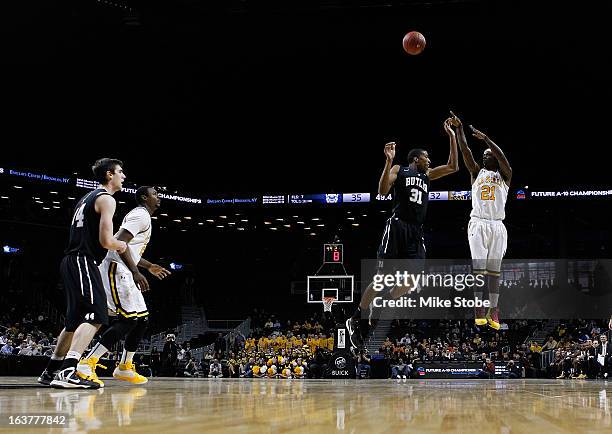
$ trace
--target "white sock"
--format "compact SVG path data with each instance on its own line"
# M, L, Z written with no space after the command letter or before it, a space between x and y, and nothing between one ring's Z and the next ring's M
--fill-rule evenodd
M483 292L474 292L474 299L478 299L482 301L483 299Z
M59 356L54 353L53 352L50 358L52 360L62 360L65 358L60 356Z
M96 358L100 358L108 352L108 350L105 346L100 343L98 343L90 352L86 357L86 358L90 358L92 357Z
M65 359L74 359L79 360L81 357L81 353L74 351L68 351L67 355L66 355Z
M132 352L126 351L124 348L121 359L121 363L126 364L124 363L131 362L132 362L135 352Z
M490 293L489 296L489 300L492 308L496 308L498 304L499 294L500 293Z

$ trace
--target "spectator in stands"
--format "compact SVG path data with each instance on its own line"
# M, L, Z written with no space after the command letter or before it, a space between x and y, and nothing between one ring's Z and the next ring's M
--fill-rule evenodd
M551 334L548 339L546 343L542 346L542 351L554 350L557 348L558 344L558 343Z
M264 325L264 333L268 334L272 331L274 324L271 318L269 319L268 319Z
M251 378L253 377L253 368L255 364L255 359L251 357L248 361L247 363L241 364L240 369L240 377Z
M222 367L218 360L219 359L214 359L212 363L210 364L208 377L211 378L222 378L223 376L222 371Z
M23 356L31 356L32 354L32 349L28 342L24 340L21 344L20 347L20 351L19 349L18 355Z
M3 355L12 355L14 349L12 340L7 340L7 342L5 345L4 344L0 350L0 354Z
M522 374L522 370L519 367L515 362L515 361L511 359L506 365L506 369L508 372L507 376L512 379L519 378L521 378Z
M599 347L597 351L597 361L601 367L600 370L600 374L603 378L607 379L610 375L612 360L612 346L610 342L608 342L607 337L604 333L600 337L600 343Z
M370 365L371 359L366 348L358 354L357 359L357 378L369 378L371 366Z
M392 378L396 378L398 379L402 378L405 379L410 375L410 371L409 366L405 363L403 358L399 358L398 362L397 363L392 365Z
M162 369L163 375L168 376L174 377L178 358L178 348L175 341L175 334L168 334L166 337L166 341L163 348L161 358Z
M311 362L309 372L310 370L310 378L323 378L324 372L327 365L325 356L322 348L316 348L315 353L314 351L314 356Z
M531 342L530 351L533 353L541 353L543 349L543 348L537 341L533 341Z
M485 358L482 368L479 374L478 375L479 378L491 379L495 377L495 365L491 359L489 358Z

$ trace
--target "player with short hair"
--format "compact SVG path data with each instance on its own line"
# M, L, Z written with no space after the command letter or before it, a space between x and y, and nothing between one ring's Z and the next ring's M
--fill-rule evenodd
M379 181L378 193L386 196L393 188L393 214L387 221L377 256L379 261L378 272L382 272L384 259L425 259L425 251L423 225L426 215L428 203L430 182L458 171L458 155L456 138L448 117L444 123L444 129L450 140L449 158L446 164L430 168L431 163L428 152L423 149L411 149L407 155L408 166L394 165L396 143L392 142L386 144L384 149L386 163ZM357 349L363 345L359 321L362 314L370 305L376 295L372 282L363 294L359 305L353 315L345 321L352 346ZM393 298L398 298L410 290L410 287L394 287L390 293Z
M116 239L113 235L113 217L116 207L116 203L112 195L122 189L122 184L126 177L123 171L123 163L118 159L104 158L95 162L92 170L99 184L98 188L88 193L77 202L70 226L69 243L62 261L60 271L65 289L67 301L67 309L65 326L58 338L57 345L46 368L38 379L39 383L59 388L99 388L98 384L77 373L77 363L99 328L108 321L106 295L98 267L108 250L123 252L127 249L127 242Z
M512 170L504 153L487 135L470 125L474 137L484 142L487 146L483 154L482 167L475 161L466 139L461 120L451 112L451 121L457 132L459 147L463 156L463 160L470 174L472 189L472 208L468 230L468 238L472 260L474 273L487 274L490 308L486 314L484 308L475 308L475 325L488 325L496 330L500 330L499 310L498 306L501 263L507 248L507 232L503 222L505 218L505 207L512 175ZM483 299L483 292L474 291L474 297Z
M140 273L139 266L161 280L171 274L167 269L145 260L142 256L150 240L152 232L151 217L160 207L161 201L154 187L142 186L137 189L135 199L138 206L130 211L124 218L116 237L127 243L129 249L120 254L110 250L99 267L102 276L110 313L116 318L89 353L78 365L78 373L104 387L103 383L96 375L96 367L98 360L118 342L125 337L125 344L120 362L112 374L115 378L137 384L147 383L147 378L137 373L133 361L133 357L148 325L148 311L142 292L149 290L149 284L145 276Z

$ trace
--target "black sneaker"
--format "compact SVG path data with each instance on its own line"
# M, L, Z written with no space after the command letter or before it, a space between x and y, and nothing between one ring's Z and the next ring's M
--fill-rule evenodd
M52 381L54 380L55 376L56 373L50 373L45 369L41 375L37 378L38 383L47 386L49 386Z
M58 372L53 381L51 381L50 385L55 388L68 389L78 388L81 389L97 389L101 388L99 384L81 377L77 374L76 367L70 367Z
M350 318L346 320L346 326L349 336L350 341L353 348L358 349L363 348L363 342L360 330L360 318Z

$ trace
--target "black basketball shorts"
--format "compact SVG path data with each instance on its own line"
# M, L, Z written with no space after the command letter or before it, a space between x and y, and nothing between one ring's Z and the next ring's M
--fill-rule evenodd
M392 217L387 220L380 245L377 254L379 272L382 272L384 265L384 260L397 259L425 259L426 253L424 242L424 235L422 225L410 224L396 217ZM422 268L422 262L419 262L417 268ZM410 266L409 269L414 269L414 266Z
M98 267L92 258L81 254L65 256L61 262L60 271L64 283L67 305L65 326L67 331L74 332L81 323L102 324L106 325L108 321L107 303L106 294Z

